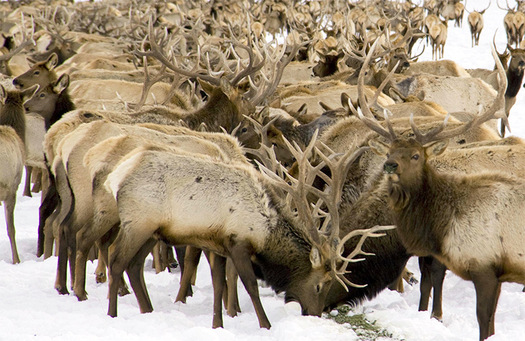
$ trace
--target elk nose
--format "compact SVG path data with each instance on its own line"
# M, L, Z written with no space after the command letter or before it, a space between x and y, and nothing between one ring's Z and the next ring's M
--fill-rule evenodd
M23 85L19 80L15 78L12 82L15 87L23 87Z
M395 173L398 167L398 164L395 162L386 162L384 165L384 173L391 174Z

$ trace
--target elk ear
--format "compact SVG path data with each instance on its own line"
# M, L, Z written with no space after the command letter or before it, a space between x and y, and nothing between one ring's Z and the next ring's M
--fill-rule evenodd
M38 91L40 87L39 83L34 85L21 91L20 92L21 96L26 100L23 102L30 100Z
M231 100L232 100L232 96L234 96L238 93L235 90L235 89L231 84L226 78L222 77L220 80L220 87L225 95Z
M68 74L64 74L60 76L60 77L53 85L53 91L57 94L59 94L63 92L69 85L69 76Z
M45 62L44 65L49 71L53 70L58 64L58 56L56 53L52 53Z
M391 147L387 144L379 140L375 139L371 139L368 143L372 150L372 151L381 156L385 156L387 155L390 148Z
M310 254L310 259L312 266L312 268L317 269L321 268L322 264L322 262L320 252L318 248L314 247L312 247Z
M0 84L0 103L1 101L2 105L6 105L5 104L7 97L7 93L4 87Z
M443 153L446 148L448 145L449 140L440 140L442 141L438 141L430 143L425 146L424 145L425 151L425 155L426 153L427 158L437 156Z

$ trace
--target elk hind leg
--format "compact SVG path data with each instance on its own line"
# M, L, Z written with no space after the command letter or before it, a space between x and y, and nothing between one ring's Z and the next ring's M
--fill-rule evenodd
M431 278L434 297L433 298L432 312L431 317L437 319L438 321L442 321L442 314L443 316L442 307L442 300L443 284L447 268L442 263L435 259L433 259L431 269L432 273Z
M153 311L153 307L148 293L144 279L144 265L145 259L151 251L157 241L155 238L149 238L131 260L126 270L130 283L138 302L141 313L148 313Z
M21 262L18 254L15 236L14 214L14 210L16 201L16 194L13 193L8 199L9 200L4 201L4 206L5 218L7 227L7 231L10 242L12 254L12 260L13 264L17 264Z

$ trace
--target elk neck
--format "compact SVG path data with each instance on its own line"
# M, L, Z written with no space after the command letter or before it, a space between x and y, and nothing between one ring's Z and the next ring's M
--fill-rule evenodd
M312 246L312 242L305 231L299 227L298 220L290 216L285 210L276 205L275 209L279 212L279 218L277 224L268 227L269 229L264 248L255 255L255 264L259 266L260 271L259 275L277 292L282 292L287 290L294 279L302 278L306 277L311 269L311 264L309 257Z
M524 70L519 68L513 68L509 67L507 71L507 78L508 84L507 89L505 95L506 98L509 98L516 97L520 89L524 74Z
M25 142L25 127L26 129L25 112L23 106L22 99L19 91L7 91L7 97L5 103L0 110L0 125L6 125L12 127L23 142Z
M443 240L449 227L449 221L454 209L451 204L455 195L453 186L446 175L437 173L430 166L424 165L419 183L409 186L397 183L388 183L389 203L393 208L394 219L400 239L409 253L419 256L433 255L441 253ZM403 205L395 201L403 200Z

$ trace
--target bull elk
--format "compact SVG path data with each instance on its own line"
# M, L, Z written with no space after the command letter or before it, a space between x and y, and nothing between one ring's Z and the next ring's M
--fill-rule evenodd
M285 291L287 300L299 300L304 314L320 315L324 307L324 301L332 279L339 279L342 283L351 284L343 275L347 264L356 256L364 254L359 246L345 259L337 256L339 249L334 247L339 239L337 205L341 191L341 172L358 157L359 152L346 154L336 163L326 158L326 162L333 165L330 193L312 190L328 208L327 223L319 226L327 235L322 235L318 229L317 219L306 199L306 195L310 190L308 170L317 168L307 164L307 157L314 151L315 140L297 157L302 169L298 178L287 177L291 184L261 165L265 178L251 167L234 163L228 165L201 157L158 151L137 150L129 154L106 179L106 186L116 199L122 227L115 241L110 247L110 302L108 312L109 316L116 316L118 280L126 269L142 312L151 312L152 308L143 280L142 267L156 234L174 245L188 244L200 247L231 258L253 302L261 327L269 328L270 324L260 301L252 260L261 271L264 279L277 291ZM215 296L214 311L220 315L220 297L217 293L222 293L224 273L214 271L213 278ZM360 235L363 240L368 236L379 236L377 228L355 231L341 239L343 243L353 236ZM288 204L282 202L278 193L286 197ZM163 174L156 172L162 166ZM291 208L297 208L297 217ZM322 213L317 206L315 212Z
M525 265L522 259L523 240L523 199L525 195L525 181L502 172L477 173L468 175L439 173L427 162L444 151L450 138L492 118L497 110L503 105L506 82L502 66L493 49L493 54L500 71L498 96L493 104L459 128L445 130L446 121L438 128L423 135L413 123L412 129L416 138L400 139L389 125L388 131L371 118L359 115L368 127L387 139L389 143L373 140L370 144L375 152L388 157L383 166L384 182L389 192L388 199L402 242L408 251L419 256L433 256L462 278L473 282L476 290L479 337L483 340L494 334L494 324L495 312L502 282L516 282L525 284ZM368 116L370 110L364 110Z
M510 111L514 104L515 104L517 95L521 88L522 83L525 69L525 49L517 48L513 48L507 43L507 48L510 53L510 59L506 74L507 80L507 88L505 94L505 114L507 118L510 114ZM500 130L501 137L505 137L505 126L502 122Z

